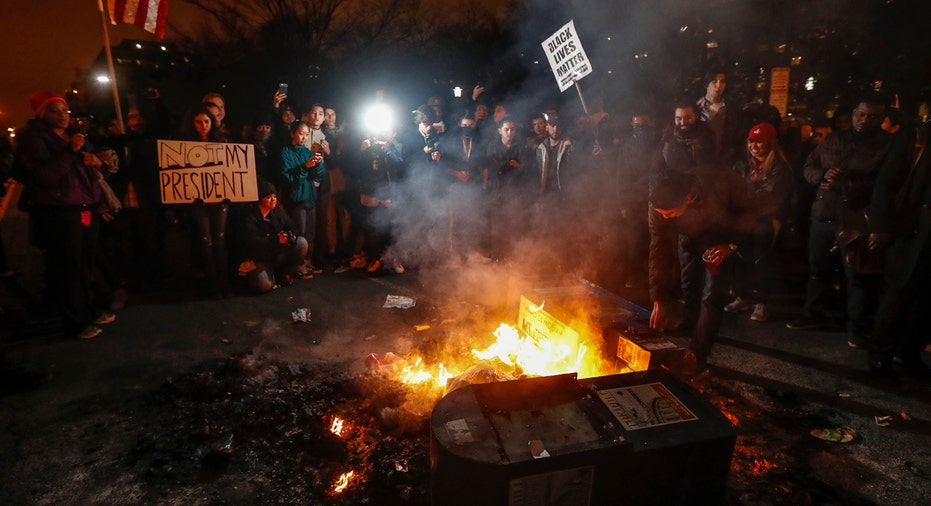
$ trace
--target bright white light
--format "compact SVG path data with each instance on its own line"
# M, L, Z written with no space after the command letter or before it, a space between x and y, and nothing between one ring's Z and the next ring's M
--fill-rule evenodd
M807 91L811 91L815 88L816 80L814 77L809 77L806 81L804 86Z
M142 49L142 45L140 43L136 43L135 46L138 49Z
M459 98L462 96L462 88L459 86L457 86L453 88L453 91L454 97Z
M95 78L97 82L102 84L109 83L110 81L109 77L106 75L99 75Z
M159 48L163 51L167 51L167 47L163 45Z
M363 116L363 124L368 132L376 136L389 133L393 125L393 115L391 110L386 104L375 104L367 109Z

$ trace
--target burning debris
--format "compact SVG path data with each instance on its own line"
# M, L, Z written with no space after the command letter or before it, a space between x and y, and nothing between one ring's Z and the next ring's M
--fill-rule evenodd
M312 372L296 364L271 363L257 356L234 356L216 370L193 374L167 383L149 404L154 410L146 418L150 422L133 449L148 481L156 482L159 495L145 498L151 503L192 494L209 482L214 487L217 502L240 503L247 498L250 503L325 504L428 504L429 463L426 419L401 408L407 396L403 386L387 379Z

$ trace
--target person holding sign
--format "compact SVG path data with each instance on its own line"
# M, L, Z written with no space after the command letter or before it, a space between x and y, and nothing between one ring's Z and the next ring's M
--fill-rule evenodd
M295 226L296 233L306 238L309 245L307 258L312 258L312 250L316 234L316 204L318 197L318 189L326 176L323 152L312 153L305 145L310 129L306 122L298 121L291 125L291 135L292 145L282 148L282 179L287 186L285 190L285 205ZM311 277L319 271L309 273Z
M228 273L228 255L226 237L226 231L229 212L229 200L216 203L205 203L201 198L194 200L191 215L195 235L194 244L197 253L194 257L195 269L199 271L199 276L206 279L219 298L228 297L232 294ZM224 142L227 140L217 128L217 120L207 108L203 106L195 110L182 129L182 139L204 142Z

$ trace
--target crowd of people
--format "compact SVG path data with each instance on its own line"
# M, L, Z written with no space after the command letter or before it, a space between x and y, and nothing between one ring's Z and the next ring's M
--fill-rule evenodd
M871 350L871 365L878 373L896 367L927 377L928 369L918 355L926 344L928 325L918 312L928 295L921 282L927 278L928 171L925 147L927 110L914 122L878 94L863 95L852 107L836 110L834 130L821 139L784 124L778 110L764 103L727 104L727 73L715 70L705 76L705 94L676 100L655 108L635 107L623 115L606 112L600 98L575 117L551 104L489 99L481 84L452 111L440 96L429 97L400 125L339 123L335 105L315 104L305 111L294 111L284 89L274 94L267 111L235 128L226 121L226 103L220 94L208 93L173 127L164 120L172 115L159 108L129 110L126 133L92 128L85 117L71 116L66 99L44 90L29 97L36 117L17 133L12 175L24 188L18 206L29 214L31 242L45 252L46 302L58 310L70 335L93 338L125 300L127 286L158 282L178 260L165 258L165 230L176 224L189 236L193 283L217 297L228 297L238 285L259 294L328 271L404 272L409 267L509 261L531 269L590 276L613 288L648 288L652 307L651 327L692 337L681 368L700 368L711 352L724 312L749 313L754 322L770 320L769 297L782 256L781 239L791 227L807 249L810 269L805 304L789 329L814 329L824 325L824 303L838 264L846 279L848 345ZM193 201L179 206L160 202L156 139L252 144L255 153L258 203ZM683 301L682 317L670 322L670 303Z

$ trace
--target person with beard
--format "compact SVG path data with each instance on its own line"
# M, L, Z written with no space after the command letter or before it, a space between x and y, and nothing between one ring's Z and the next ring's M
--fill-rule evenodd
M647 224L650 161L656 150L659 139L651 116L642 110L632 113L630 135L621 141L617 153L613 193L618 196L617 207L614 213L620 226L613 228L623 235L612 243L622 245L619 252L620 260L620 281L625 287L645 286L648 263L649 241L649 232Z
M652 164L649 183L651 200L656 181L673 173L685 173L701 165L708 165L715 162L714 135L704 122L699 122L697 106L686 99L674 106L674 128L662 138ZM681 248L677 263L675 257L663 257L669 263L663 267L670 272L680 272L681 294L684 299L684 319L675 327L668 330L672 332L687 333L695 326L701 300L701 282L704 276L704 263L689 250ZM653 227L658 214L650 212L648 216L648 225ZM729 171L721 165L720 169L723 173Z
M690 256L699 259L701 269L695 281L700 292L700 308L686 307L684 319L697 322L682 363L673 365L686 376L698 371L706 362L720 327L723 311L728 295L728 286L723 281L721 271L730 269L734 252L738 250L739 240L756 226L757 216L748 186L737 173L713 165L698 167L688 172L670 172L658 181L652 196L650 215L650 257L649 261L650 293L653 304L649 328L663 330L666 326L670 295L675 282L672 272L666 266L675 258L677 249L689 252Z
M787 327L794 330L817 329L824 325L823 305L830 286L835 252L839 246L844 262L844 272L847 282L847 303L846 307L848 342L852 347L858 347L866 340L871 330L873 317L878 301L879 266L862 263L869 230L868 210L876 178L891 141L891 135L880 128L885 116L885 99L872 93L860 99L853 110L851 128L830 133L809 156L804 167L804 176L807 182L818 187L817 195L811 210L811 222L808 246L809 260L808 284L802 316L787 323Z

